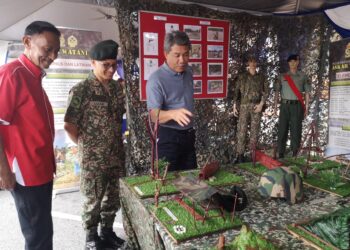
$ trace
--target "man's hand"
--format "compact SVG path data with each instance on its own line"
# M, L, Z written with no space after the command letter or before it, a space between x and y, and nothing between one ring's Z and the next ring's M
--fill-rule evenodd
M11 171L9 168L1 168L0 171L0 188L9 190L13 190L15 186L16 182L15 175Z
M172 110L168 110L171 112L172 119L176 121L179 125L183 127L189 124L191 120L189 119L194 115L191 112L186 109L182 108L178 109Z
M233 107L233 113L235 117L238 117L239 113L237 109L236 104L234 104Z
M254 109L254 113L260 113L261 112L263 107L263 103L258 103L260 104L255 105L253 109Z
M306 107L304 114L304 118L306 118L308 115L308 107Z

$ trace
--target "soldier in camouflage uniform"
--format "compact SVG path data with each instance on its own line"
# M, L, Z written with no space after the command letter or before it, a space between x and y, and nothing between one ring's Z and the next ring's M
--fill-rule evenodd
M122 124L122 116L125 111L125 98L121 83L112 79L116 69L116 60L118 44L111 40L106 40L95 45L90 51L91 62L93 69L85 80L77 84L70 90L67 110L65 116L65 129L72 140L78 144L79 159L81 167L81 191L84 197L82 220L87 235L85 249L101 249L102 245L116 249L125 242L115 235L112 228L116 213L120 206L119 195L119 178L125 176L124 157L121 128ZM100 222L101 232L99 237L97 230Z
M250 146L255 146L257 142L263 106L268 96L268 85L263 76L256 71L257 61L255 57L248 57L248 71L238 76L238 78L234 92L234 97L233 99L234 103L233 110L234 116L239 117L237 129L237 146L236 150L237 154L237 162L240 163L244 162L244 153L246 145L246 138L249 121L250 123ZM240 102L239 111L238 110L239 101Z

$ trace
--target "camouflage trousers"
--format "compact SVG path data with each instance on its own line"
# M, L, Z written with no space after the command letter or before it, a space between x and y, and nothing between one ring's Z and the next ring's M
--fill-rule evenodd
M83 166L81 174L81 192L83 196L83 205L82 220L84 229L87 233L95 231L100 223L101 227L112 228L116 213L120 207L119 192L119 167L112 167L107 169L93 168L84 168Z
M241 104L240 107L239 115L239 119L237 127L237 145L236 149L237 155L239 155L244 154L246 146L247 134L248 130L248 126L250 123L250 146L252 145L256 145L260 128L261 112L257 113L254 113L254 106L257 104Z

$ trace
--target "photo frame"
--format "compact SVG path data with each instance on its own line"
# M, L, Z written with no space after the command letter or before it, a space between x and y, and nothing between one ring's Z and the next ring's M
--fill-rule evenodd
M157 56L158 54L158 33L144 32L143 35L144 53L144 55L153 55Z
M207 45L207 58L210 59L223 59L224 46L222 45Z
M184 33L185 31L191 41L201 41L201 26L191 25L184 25Z
M208 27L207 30L207 41L223 42L224 40L224 29L221 27Z
M155 71L157 70L159 66L158 65L158 59L154 58L145 58L144 61L144 80L148 80L150 75Z
M202 80L200 80L194 79L194 94L202 94Z
M192 68L192 72L194 77L198 76L202 76L202 63L200 62L189 62L189 66Z
M207 73L208 71L208 76L223 76L223 63L208 63L208 68Z
M175 31L178 31L179 29L179 24L177 23L165 23L165 33L171 33Z
M208 80L208 86L207 90L208 94L221 93L223 93L224 89L223 84L223 80Z
M190 59L201 59L202 57L202 45L200 44L192 44L191 46L190 55Z

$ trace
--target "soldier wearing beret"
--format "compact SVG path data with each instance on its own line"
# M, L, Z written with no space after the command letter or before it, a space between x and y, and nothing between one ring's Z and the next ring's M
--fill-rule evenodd
M278 82L275 84L274 88L276 92L274 106L274 113L276 113L279 96L281 96L281 103L279 116L278 135L278 157L282 159L285 155L286 145L289 129L290 131L291 148L293 156L296 156L300 147L302 128L302 124L303 118L307 116L309 104L309 93L311 89L311 86L306 75L302 72L298 71L299 59L299 55L293 54L288 57L287 61L289 66L289 71L281 75Z
M122 124L122 116L125 111L125 98L121 83L112 79L117 67L117 60L118 44L111 40L105 40L92 47L90 51L91 64L93 69L85 80L78 83L70 90L67 110L64 119L64 127L70 137L78 146L78 152L81 169L81 191L83 195L83 208L82 219L84 228L86 232L86 240L85 249L102 249L102 247L109 247L116 250L125 242L115 235L112 228L116 213L120 207L119 194L119 178L125 176L124 155L121 130ZM98 236L98 229L99 223L101 230Z
M247 57L248 67L248 71L239 75L234 92L233 100L234 100L233 112L234 116L239 117L237 128L237 146L236 150L237 154L236 162L240 163L244 162L244 153L246 145L246 141L248 126L250 123L250 146L255 146L257 143L263 106L268 96L268 83L262 75L256 71L257 65L257 59L251 55Z

